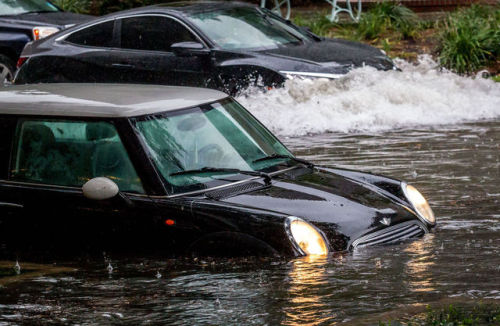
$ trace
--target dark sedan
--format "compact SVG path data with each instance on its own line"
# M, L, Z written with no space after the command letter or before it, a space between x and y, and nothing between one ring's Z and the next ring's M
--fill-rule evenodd
M50 2L45 0L2 0L0 3L0 86L6 82L11 82L13 78L16 67L16 63L22 50L26 44L31 41L41 39L68 27L90 20L92 16L81 15L65 12Z
M214 90L163 86L79 84L44 84L7 87L0 90L0 258L15 258L16 249L31 253L47 247L50 253L67 252L74 254L74 247L91 251L126 250L136 252L144 248L167 255L194 253L202 255L282 255L287 256L318 255L371 245L391 243L421 236L435 225L434 215L426 200L414 187L390 178L356 171L317 166L297 158L243 107L223 93Z
M354 67L368 65L384 70L395 69L393 62L378 49L364 44L345 40L321 38L302 28L298 27L265 9L246 4L231 2L186 3L152 6L116 13L68 30L45 40L27 46L21 55L28 61L21 67L16 79L17 84L44 82L119 82L164 84L215 88L233 94L243 87L253 85L266 87L281 85L287 77L328 78L338 78Z

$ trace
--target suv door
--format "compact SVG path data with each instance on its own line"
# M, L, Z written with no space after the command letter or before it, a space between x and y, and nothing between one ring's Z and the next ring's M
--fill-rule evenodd
M175 18L162 15L144 15L117 19L117 26L120 41L120 49L113 51L113 56L116 60L116 66L121 68L122 81L157 84L206 87L212 73L212 64L209 55L195 56L176 56L171 49L171 45L180 42L193 42L204 43L188 27Z
M143 236L152 237L157 224L154 205L144 193L143 186L115 127L111 122L95 121L83 121L37 118L21 118L17 121L10 154L10 170L6 180L0 180L0 202L8 203L7 207L13 214L0 230L0 239L7 245L6 250L11 253L18 249L28 249L27 252L37 252L41 249L74 254L73 249L96 249L100 251L130 245L134 246ZM85 182L97 176L108 177L116 183L122 192L127 193L130 200L129 204L118 197L103 201L90 200L84 197L81 188Z

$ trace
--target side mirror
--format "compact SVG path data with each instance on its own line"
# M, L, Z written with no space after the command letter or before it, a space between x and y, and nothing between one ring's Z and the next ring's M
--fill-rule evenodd
M105 177L97 177L90 180L84 184L82 188L84 196L89 199L96 200L104 200L112 198L119 194L119 189L115 182Z
M190 56L202 56L210 54L210 50L205 48L201 43L188 41L190 42L181 42L172 44L170 48L173 53L177 56L183 57Z

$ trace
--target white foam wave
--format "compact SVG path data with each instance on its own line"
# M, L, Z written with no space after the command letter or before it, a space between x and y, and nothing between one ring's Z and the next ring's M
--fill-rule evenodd
M417 65L399 60L398 65L403 71L378 71L370 67L355 69L339 80L318 79L314 80L290 80L286 82L285 87L267 92L251 90L237 99L275 133L284 136L296 136L313 133L336 132L375 132L399 128L439 125L500 118L500 84L488 79L480 78L462 77L448 71L440 70L435 62L428 56L421 56Z

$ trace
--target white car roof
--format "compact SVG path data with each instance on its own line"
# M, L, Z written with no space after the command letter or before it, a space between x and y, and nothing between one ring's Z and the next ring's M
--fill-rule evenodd
M41 84L0 87L0 114L57 116L80 117L132 117L180 109L208 103L228 97L225 93L210 89L168 86L120 84L59 84Z

